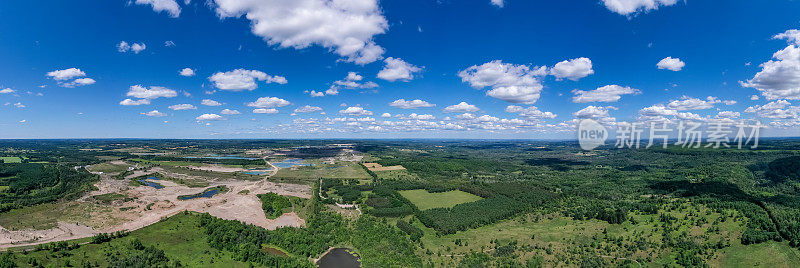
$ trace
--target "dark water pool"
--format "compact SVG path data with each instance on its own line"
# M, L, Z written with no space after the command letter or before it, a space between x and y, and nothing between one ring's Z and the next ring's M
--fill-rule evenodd
M215 189L207 191L206 191L198 195L195 195L183 197L179 197L180 200L187 200L197 198L209 198L219 193L219 191Z
M151 176L145 179L139 179L138 181L145 184L147 186L149 186L158 189L164 188L164 186L154 182L150 181L151 180L160 180L159 178Z
M358 257L350 253L347 248L334 248L317 261L317 265L321 268L357 268L362 267Z

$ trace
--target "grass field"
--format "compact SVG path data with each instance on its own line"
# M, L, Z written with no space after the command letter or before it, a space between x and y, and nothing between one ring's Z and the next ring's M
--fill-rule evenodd
M419 189L417 190L412 190L400 191L401 195L416 205L418 209L423 210L435 208L451 208L456 205L476 201L483 198L462 191L456 190L438 193L430 193L423 189Z
M123 172L127 170L128 166L126 165L119 165L108 163L102 163L94 165L90 166L90 171L94 172L113 173Z
M48 203L30 206L5 212L0 214L0 226L10 230L32 229L41 230L56 227L59 221L76 223L80 223L92 227L103 227L110 225L121 224L122 220L115 217L113 208L102 206L88 202L66 202Z
M23 160L19 157L0 157L0 161L1 159L3 163L21 163L22 161Z
M720 267L784 267L788 268L793 267L800 267L800 253L795 249L789 246L787 242L781 242L769 241L764 243L751 245L743 245L739 244L723 249L718 258L709 263L713 266Z
M311 160L305 162L315 164L314 166L299 167L295 170L288 168L280 169L274 177L275 178L300 179L316 179L321 178L344 179L370 179L371 177L362 167L357 164L349 163L336 164L332 165L328 164L324 164L320 161Z
M388 171L377 171L373 172L381 179L400 180L417 180L420 178L414 174L409 172L406 170L390 170Z
M53 252L47 251L30 252L25 258L18 258L17 263L23 267L27 267L26 260L34 258L46 267L66 267L71 266L84 267L80 264L88 263L95 264L99 267L110 267L105 255L116 247L123 247L128 244L134 239L139 239L144 246L154 246L164 251L169 260L178 260L185 267L249 267L246 263L234 261L229 253L216 250L208 245L205 234L199 224L199 217L192 213L180 213L174 216L144 228L134 231L128 236L120 238L101 244L87 244L71 251L67 254L60 254L56 258Z
M8 189L10 187L8 186L4 186L0 185L0 192L2 192Z

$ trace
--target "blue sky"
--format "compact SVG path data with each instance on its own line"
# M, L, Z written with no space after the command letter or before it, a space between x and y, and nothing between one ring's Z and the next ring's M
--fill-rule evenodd
M115 1L3 1L0 10L0 138L421 138L520 138L545 139L573 137L576 121L589 118L612 127L621 123L688 120L707 123L758 120L768 125L765 136L798 136L800 128L800 24L800 1L688 1L664 0L603 1L441 0L376 1L184 0Z

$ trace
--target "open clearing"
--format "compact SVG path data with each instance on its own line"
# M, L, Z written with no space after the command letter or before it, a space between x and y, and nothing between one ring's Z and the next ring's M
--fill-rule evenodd
M315 165L313 166L305 166L289 168L281 168L274 177L284 179L311 179L315 180L321 178L344 179L368 179L372 177L361 167L357 164L350 163L324 164L322 162L312 161L306 161Z
M22 161L23 160L19 157L0 157L0 161L1 159L3 163L21 163Z
M423 189L413 190L399 191L401 195L416 205L418 209L423 210L435 208L451 208L456 205L476 201L482 199L481 197L458 190L438 193L430 193Z

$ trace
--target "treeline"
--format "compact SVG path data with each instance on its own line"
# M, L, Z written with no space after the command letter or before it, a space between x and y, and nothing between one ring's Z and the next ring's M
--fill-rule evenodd
M436 208L420 211L416 214L418 219L427 226L443 234L450 234L470 228L474 228L493 223L502 219L508 218L522 211L524 208L515 200L502 195L498 195L472 202L459 204L451 208Z
M0 192L0 213L16 208L55 201L59 199L74 199L80 197L84 192L92 190L98 177L90 173L83 168L75 169L69 166L49 164L18 163L14 164L0 164L0 185L9 186L6 190Z
M209 164L234 165L250 166L265 165L265 161L261 159L227 159L205 158L201 157L193 158L176 157L166 156L140 156L141 159L152 161L170 161L189 162L193 162Z
M276 218L283 214L283 210L292 206L292 205L288 197L278 195L278 194L270 192L265 194L258 194L257 196L262 203L262 208L267 216L271 218Z

